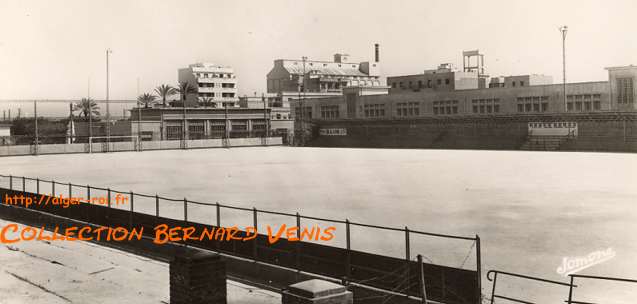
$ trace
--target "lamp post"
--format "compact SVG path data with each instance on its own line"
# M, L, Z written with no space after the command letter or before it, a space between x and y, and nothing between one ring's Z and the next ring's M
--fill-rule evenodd
M305 117L304 104L306 96L306 60L309 58L305 56L302 56L303 66L302 90L302 94L303 94L300 104L301 108L301 135L302 133L301 142L303 146L305 142Z
M559 29L562 35L562 51L563 67L563 99L565 112L569 111L568 110L567 104L566 85L566 65L565 60L566 62L565 46L566 36L568 29L569 28L565 25L559 28Z
M112 52L111 48L107 48L106 51L106 120L107 142L110 142L110 116L109 97L109 85L110 80L109 69L109 56Z

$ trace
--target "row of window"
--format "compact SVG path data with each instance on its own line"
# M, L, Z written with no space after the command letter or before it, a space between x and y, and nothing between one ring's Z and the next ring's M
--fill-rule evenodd
M458 100L447 100L443 101L434 101L433 104L433 111L434 115L443 115L458 114L458 104L459 104Z
M197 96L204 98L214 98L215 96L218 97L223 97L230 98L235 97L235 93L231 93L225 92L221 93L205 92L201 92L197 94L199 95Z
M339 106L337 105L327 105L325 106L321 106L320 108L321 114L321 118L324 119L331 119L338 118L339 116Z
M198 83L198 86L201 88L213 88L215 87L215 83ZM222 83L222 88L235 88L235 84L233 83Z
M521 113L540 112L547 112L548 110L548 104L547 102L544 102L540 103L519 103L517 106L517 112Z
M364 117L384 117L385 115L385 104L364 104L363 109Z
M396 115L399 117L406 117L419 116L420 114L420 106L418 102L402 102L396 104Z
M567 102L567 111L584 111L601 110L601 101L597 100L593 100L595 101L586 101L582 102L582 101L571 102L571 101Z
M227 73L194 73L197 78L235 78L233 74Z
M420 89L424 87L428 88L432 88L433 87L433 83L431 79L428 79L427 82L426 86L423 86L423 82L424 81L420 80L417 82L418 84L417 88ZM400 87L401 89L405 89L405 87L402 82L392 82L392 88L395 88ZM441 79L436 79L436 83L438 86L442 85L443 80ZM451 81L448 77L444 81L445 85L449 85ZM408 88L411 89L413 84L411 80L408 83Z

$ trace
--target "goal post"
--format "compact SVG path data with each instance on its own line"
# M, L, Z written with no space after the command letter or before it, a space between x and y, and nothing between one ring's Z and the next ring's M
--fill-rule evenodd
M102 144L101 147L102 148L100 152L123 151L141 151L141 142L139 137L134 135L119 135L117 136L93 136L89 137L88 144L88 152L93 154L93 148L94 144Z

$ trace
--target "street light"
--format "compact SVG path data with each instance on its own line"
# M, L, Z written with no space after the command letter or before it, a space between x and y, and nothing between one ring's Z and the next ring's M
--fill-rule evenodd
M110 117L109 96L109 83L110 81L109 76L110 78L109 71L109 56L112 52L111 48L107 48L106 51L106 112L107 134L107 142L110 142Z
M568 29L569 28L565 25L559 28L559 29L562 35L563 44L562 42L563 68L563 99L565 112L569 111L568 110L567 104L566 87L566 67L565 60L566 62L565 47L566 36Z
M303 96L300 102L301 112L301 142L303 146L305 142L305 131L304 127L305 117L304 104L306 96L306 60L309 58L305 56L302 56L303 68L302 89Z

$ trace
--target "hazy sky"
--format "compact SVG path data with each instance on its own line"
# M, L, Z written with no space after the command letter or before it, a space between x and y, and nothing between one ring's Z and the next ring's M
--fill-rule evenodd
M100 99L105 96L105 49L111 47L111 99L135 99L139 77L141 92L150 92L157 84L177 82L177 69L201 61L233 66L238 77L240 95L265 91L267 73L277 58L299 58L303 55L315 60L330 60L335 52L347 52L353 61L372 60L374 43L381 44L381 61L384 75L415 74L444 62L462 64L462 50L479 49L484 53L488 73L492 76L537 73L552 75L555 82L561 81L561 38L558 27L564 24L570 26L567 41L568 81L606 80L606 66L637 64L637 39L633 32L637 25L637 4L634 0L600 1L513 1L424 1L334 1L330 0L312 1L293 0L287 1L144 1L122 0L96 1L80 0L58 1L0 0L0 99L43 99L76 98L86 96L89 79L91 96Z

